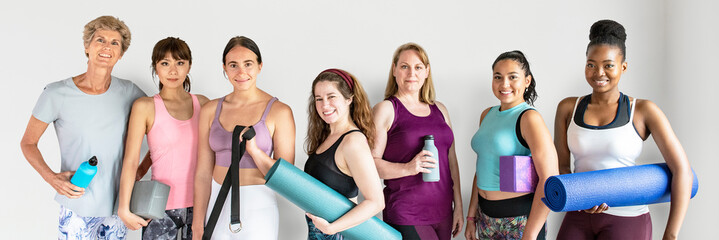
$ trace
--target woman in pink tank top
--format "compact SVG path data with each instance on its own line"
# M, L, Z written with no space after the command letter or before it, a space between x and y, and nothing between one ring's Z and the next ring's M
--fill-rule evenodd
M193 223L193 239L201 239L204 234L211 234L213 239L277 239L279 228L279 215L274 191L265 186L264 176L277 159L282 158L294 164L295 125L291 110L288 106L257 87L258 76L263 66L260 51L255 42L243 35L229 40L223 52L223 68L227 78L233 87L233 91L222 98L213 100L204 105L200 114L198 156L195 179L195 217ZM217 201L221 187L231 163L232 133L235 125L255 127L256 136L246 143L246 152L239 162L239 216L241 227L229 229L232 198L228 195L225 201L217 207L221 209L211 232L205 233L205 226Z
M142 239L175 239L178 230L182 230L181 239L189 239L191 235L193 181L197 147L197 131L201 105L209 101L205 96L190 94L190 81L188 75L192 62L191 51L183 40L171 36L158 42L153 49L152 58L153 73L160 79L159 87L160 93L152 97L143 97L136 100L133 105L129 122L120 186L118 215L129 229L135 230L143 226ZM147 171L152 164L152 179L166 184L171 187L165 214L163 219L146 220L130 212L129 205L132 191L135 181L140 179ZM149 152L138 170L138 164L142 139L147 133ZM177 219L184 223L178 226Z

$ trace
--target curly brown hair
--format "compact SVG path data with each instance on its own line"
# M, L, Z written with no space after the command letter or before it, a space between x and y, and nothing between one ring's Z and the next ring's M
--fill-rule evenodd
M312 84L312 90L309 98L308 109L309 118L308 125L308 132L305 141L305 147L308 154L315 153L320 144L326 140L330 133L329 125L321 119L315 105L314 89L317 83L325 81L335 83L340 93L347 99L353 99L350 108L350 117L352 121L366 137L370 147L374 144L374 125L371 114L371 109L368 98L361 84L357 81L356 77L343 70L339 70L346 73L351 79L353 83L352 89L348 84L341 76L336 73L330 72L322 72L316 77Z

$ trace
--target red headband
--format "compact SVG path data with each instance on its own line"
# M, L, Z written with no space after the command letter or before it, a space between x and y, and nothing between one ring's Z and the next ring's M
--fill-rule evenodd
M330 68L332 69L327 69L321 72L322 73L329 72L334 73L340 76L348 85L351 91L352 89L353 91L353 83L352 79L348 73L342 70L338 69Z

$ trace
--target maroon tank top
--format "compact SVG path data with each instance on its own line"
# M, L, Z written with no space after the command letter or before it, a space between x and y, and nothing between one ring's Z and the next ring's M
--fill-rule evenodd
M423 136L432 134L439 154L438 158L440 170L440 182L424 182L421 174L394 179L385 180L384 194L386 207L383 212L383 218L386 222L399 225L425 225L438 223L449 218L452 213L453 185L448 160L449 150L454 140L453 132L446 122L439 108L435 105L429 105L431 112L428 116L421 117L411 114L397 98L393 96L388 99L394 106L394 120L387 134L387 141L383 159L392 162L405 163L411 161L414 156L421 151L424 145Z

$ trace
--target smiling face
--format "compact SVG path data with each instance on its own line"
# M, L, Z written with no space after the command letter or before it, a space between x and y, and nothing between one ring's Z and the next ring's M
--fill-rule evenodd
M587 81L592 88L594 92L602 93L600 92L618 91L618 84L622 74L627 70L627 62L623 62L623 56L619 48L611 45L602 44L590 47L587 53L587 59L585 67L585 77Z
M429 66L426 66L421 59L418 52L414 50L406 50L400 53L397 63L393 67L393 75L400 91L411 92L419 92L429 74Z
M95 33L88 44L85 49L86 54L88 57L89 64L99 66L112 68L115 64L122 56L122 38L119 32L111 30L99 29Z
M344 119L345 120L349 120L349 116L350 106L352 102L351 98L349 99L345 98L338 89L336 83L329 81L318 81L315 85L313 92L316 110L322 120L328 124L332 124Z
M500 61L495 64L492 85L492 90L494 94L501 102L501 109L504 110L515 106L525 101L524 96L525 89L528 87L531 81L531 76L525 76L525 73L518 62L510 59L506 59Z
M246 90L256 86L256 77L261 72L262 64L257 62L257 55L247 48L240 46L235 46L229 51L225 57L225 63L223 67L228 78L235 89L240 90Z
M170 52L167 52L164 58L159 61L155 64L155 70L164 88L183 88L183 83L187 76L191 67L188 60L176 59L173 56Z

